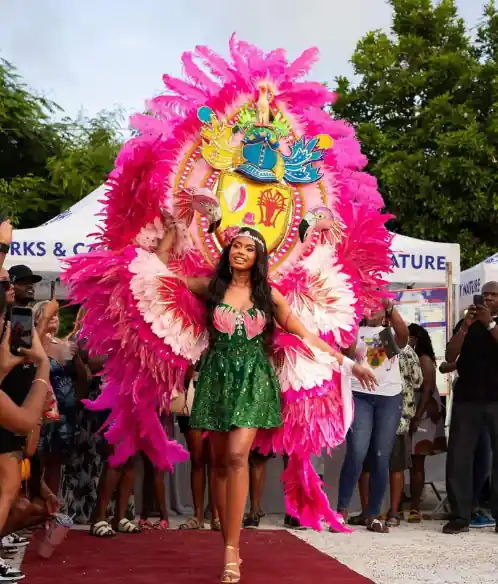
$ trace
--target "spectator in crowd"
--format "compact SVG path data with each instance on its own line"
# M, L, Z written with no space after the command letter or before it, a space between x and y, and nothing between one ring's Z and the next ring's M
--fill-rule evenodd
M2 545L4 549L8 549L25 546L28 542L27 538L21 536L16 532L44 523L60 510L60 502L55 494L48 487L43 479L40 459L37 449L40 434L39 430L29 435L24 452L26 459L30 464L26 465L27 475L23 477L23 485L17 498L11 507L7 521L2 532Z
M458 378L455 384L449 438L446 474L447 491L451 510L451 520L443 527L443 533L456 534L468 531L471 520L473 492L473 477L472 473L476 450L481 432L486 428L490 433L493 457L491 489L492 515L496 521L498 514L498 453L494 451L498 442L498 282L488 282L482 287L483 305L469 307L466 316L457 325L446 351L446 362L457 363Z
M356 379L352 379L355 413L352 426L347 435L347 450L339 481L338 510L347 521L347 511L369 450L376 455L369 460L371 474L368 497L368 507L366 511L366 526L369 531L386 534L390 529L380 520L381 508L389 478L389 463L401 417L403 400L401 375L398 354L393 354L389 359L382 337L391 334L391 350L395 353L394 342L399 349L404 349L408 340L408 329L402 317L394 307L391 301L386 299L383 303L384 309L375 313L359 327L357 344L349 349L358 362L369 367L374 371L378 384L373 394L364 389ZM385 329L391 333L382 333Z
M118 467L112 467L107 459L113 454L113 448L108 443L106 461L99 481L97 502L94 509L91 520L90 535L97 537L113 537L117 532L125 534L141 534L141 529L131 521L134 519L134 509L130 517L128 505L134 485L136 456L131 458L123 465ZM112 525L108 521L108 510L114 495L116 499Z
M143 453L141 453L143 464L142 498L141 515L139 525L142 530L149 530L154 529L161 530L165 530L169 528L168 512L166 502L165 472L156 468L150 459ZM174 430L173 427L172 415L163 414L159 417L167 434L171 436ZM154 503L156 504L159 515L159 521L153 523L149 520L154 510Z
M0 406L0 534L3 530L12 504L18 495L21 485L21 468L25 443L27 435L36 431L45 407L49 385L49 367L48 360L35 330L33 332L33 344L31 350L21 349L22 356L12 356L10 349L10 326L4 326L6 302L5 289L0 287L0 331L2 331L2 339L0 345ZM22 579L24 575L4 561L0 559L0 580L15 581ZM29 377L23 376L25 360L28 364ZM14 378L10 377L15 370L22 374ZM9 377L16 382L9 385L5 382Z
M421 523L420 503L425 484L425 457L440 454L446 451L445 421L444 412L436 382L436 359L431 339L427 330L415 323L409 325L409 342L419 357L423 375L423 382L416 392L416 412L411 422L410 429L410 434L412 438L412 467L410 471L410 481L411 499L408 523Z
M62 465L68 461L73 450L78 429L77 424L77 389L86 388L88 383L87 370L80 356L77 344L57 338L59 323L58 312L55 312L47 325L45 337L42 339L46 353L50 361L50 379L57 401L59 413L59 420L43 427L39 446L45 482L51 491L58 494L60 489ZM33 309L35 324L39 322L49 301L37 303Z
M42 277L33 273L29 267L24 265L15 265L9 269L10 280L14 286L15 300L15 304L19 306L28 306L34 303L35 299L35 287L42 279Z
M491 527L496 525L495 521L484 509L488 509L490 503L489 499L492 462L492 452L490 435L488 430L485 426L481 432L477 445L474 459L473 478L472 518L470 527L474 528ZM454 389L458 375L457 372L457 362L449 363L445 361L441 364L439 369L442 374L450 374L454 373L453 384Z
M206 485L206 475L208 484L209 506L211 513L211 530L221 531L221 526L213 496L213 477L209 439L204 437L202 430L190 428L188 411L186 415L177 415L177 420L180 431L184 435L190 455L191 473L191 488L194 511L194 515L181 524L179 528L183 530L198 530L204 528L205 514L204 506ZM196 372L192 370L186 377L186 391L191 391L195 383Z
M272 452L266 456L257 449L251 451L249 458L249 480L250 510L244 517L243 526L247 528L259 528L260 520L264 515L261 505L266 479L266 472L268 461L275 456Z
M387 514L386 523L387 527L396 527L400 525L401 518L400 507L405 481L405 472L411 465L411 454L410 425L416 411L415 398L415 392L419 390L423 380L422 371L419 358L411 346L407 345L399 354L399 366L401 371L403 387L403 409L390 461L390 509ZM362 511L360 515L353 517L348 521L352 525L365 525L367 516L371 461L376 456L370 450L365 461L362 474L359 481L359 489Z
M10 280L10 276L8 271L4 268L0 268L0 286L4 289L5 293L5 301L8 308L13 305L15 297L14 288Z
M74 517L75 522L81 524L89 524L97 502L99 481L107 458L107 446L106 441L101 431L106 419L105 413L92 411L80 406L77 413L77 423L79 430L74 449L66 466L62 481L61 492L69 515ZM78 342L82 359L88 368L91 378L85 392L80 397L94 401L100 394L102 369L105 362L105 357L90 357L85 350L85 339L80 338L79 334L81 313L77 317L74 329L67 339Z

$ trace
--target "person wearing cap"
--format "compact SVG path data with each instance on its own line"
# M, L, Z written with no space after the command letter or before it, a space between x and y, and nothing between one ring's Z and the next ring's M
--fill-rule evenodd
M42 277L33 273L29 267L24 265L15 265L10 268L9 271L10 280L14 286L15 304L19 306L27 306L34 302L35 298L35 285L41 281Z

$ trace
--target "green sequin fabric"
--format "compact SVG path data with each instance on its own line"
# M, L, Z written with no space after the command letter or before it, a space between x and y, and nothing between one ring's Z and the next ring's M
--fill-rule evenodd
M216 337L201 361L190 421L190 427L208 430L226 432L235 427L264 428L273 428L281 425L280 388L278 380L266 354L262 333L248 339L242 317L237 319L237 324L232 335L216 330ZM236 315L243 315L234 309L226 306ZM254 308L246 312L250 315Z

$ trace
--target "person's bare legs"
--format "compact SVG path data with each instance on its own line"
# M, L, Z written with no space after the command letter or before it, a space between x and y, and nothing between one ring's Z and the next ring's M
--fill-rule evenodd
M116 496L116 502L115 515L113 521L113 529L116 529L120 521L125 518L131 493L134 487L135 471L135 457L131 457L122 468L122 474L118 486L118 490Z
M50 490L52 492L58 496L60 489L62 466L62 458L60 453L55 452L47 454L42 457L42 463L44 482Z
M42 524L51 518L48 512L44 501L40 498L36 498L31 501L24 497L20 497L13 505L7 520L0 535L3 536L25 529Z
M258 430L254 428L236 428L229 432L228 439L227 459L226 506L225 549L225 565L233 572L239 573L239 550L241 526L249 488L249 474L248 461L250 451Z
M209 439L204 439L204 450L205 458L207 461L208 485L208 499L209 507L211 511L211 527L213 528L219 521L219 517L217 507L214 496L214 491L215 487L214 483L215 475L213 468L214 466L212 458L211 445L210 447Z
M362 511L362 515L366 517L366 514L368 506L368 501L370 477L370 473L366 472L362 472L358 481L359 494Z
M0 532L3 530L11 509L11 506L19 495L21 484L21 472L22 454L19 450L14 452L6 453L0 455Z
M209 455L207 446L203 437L203 431L198 429L189 429L185 435L191 460L191 487L194 509L194 515L199 524L204 524L204 504L206 481L206 468Z
M104 466L99 480L98 489L98 496L94 511L91 520L92 525L101 521L107 521L107 514L108 508L121 477L122 471L122 467L112 468L107 461ZM112 455L113 449L111 445L107 445L108 456Z
M263 494L266 480L266 473L268 458L263 456L257 452L250 453L250 474L249 478L250 484L250 513L259 517L262 511L261 504Z
M405 478L404 472L390 472L390 499L391 501L390 506L392 514L398 515L401 501L402 494L404 490Z
M154 467L154 487L155 495L159 511L160 521L164 521L168 522L168 514L166 502L165 474L165 473Z
M155 479L154 468L149 458L142 452L143 470L142 492L141 519L143 521L148 521L153 509L155 494Z
M411 496L410 509L416 511L420 511L420 505L425 483L425 455L412 455L412 467L410 470L410 486Z
M225 544L226 538L227 520L226 515L227 491L228 469L228 453L229 433L217 432L210 432L209 438L211 449L211 455L213 467L213 490L214 500L217 510L221 526L221 530Z

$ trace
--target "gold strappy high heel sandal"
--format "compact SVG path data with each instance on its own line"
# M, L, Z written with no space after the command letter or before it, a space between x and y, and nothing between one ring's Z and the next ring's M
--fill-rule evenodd
M237 562L229 562L225 564L223 573L221 581L222 584L235 584L239 583L241 578L240 571L240 566L241 562L239 557ZM237 552L237 557L239 554L239 550L232 546L227 545L226 548ZM237 567L237 570L233 569L233 568Z

